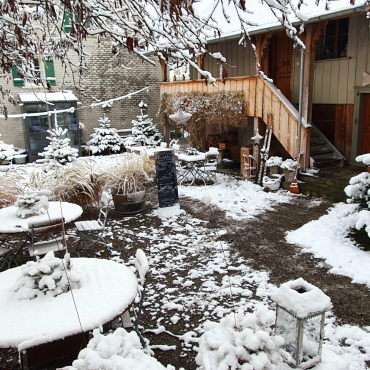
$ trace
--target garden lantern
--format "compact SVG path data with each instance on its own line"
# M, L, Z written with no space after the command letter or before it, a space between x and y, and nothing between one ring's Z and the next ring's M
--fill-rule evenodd
M324 332L324 328L325 312L331 309L332 305L329 297L323 293L320 289L300 278L299 279L282 284L278 290L272 295L272 299L276 302L276 313L275 334L283 337L285 342L282 346L284 360L291 366L306 369L311 367L321 361L322 344Z

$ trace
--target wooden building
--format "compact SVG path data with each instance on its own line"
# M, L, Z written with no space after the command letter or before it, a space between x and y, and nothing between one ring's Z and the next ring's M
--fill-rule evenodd
M309 167L311 157L317 166L329 163L359 165L355 160L356 156L370 152L370 74L370 29L364 4L352 6L349 1L338 0L337 7L328 12L318 9L309 13L304 32L301 37L306 46L304 75L302 112L304 125L301 132L301 146L304 167ZM226 81L217 80L217 88L204 82L195 70L191 70L191 81L161 82L161 94L170 94L193 91L209 92L230 91L241 91L246 101L246 122L253 123L253 130L237 128L239 146L249 146L258 126L260 134L264 133L266 126L272 127L275 141L273 154L293 157L297 157L298 113L300 82L301 52L300 47L293 49L293 43L281 25L269 23L250 30L252 40L256 47L255 53L249 42L246 48L239 44L240 32L234 32L222 38L210 40L208 46L209 53L221 52L228 62L223 63L207 54L198 59L198 65L204 70L210 71L214 76L219 76L221 64L227 71ZM273 83L261 77L258 71L257 62L266 76L273 80ZM229 121L230 131L233 124Z

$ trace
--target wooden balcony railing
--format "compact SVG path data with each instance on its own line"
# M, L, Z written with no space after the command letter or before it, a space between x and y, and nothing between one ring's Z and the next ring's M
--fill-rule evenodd
M280 142L294 159L297 154L298 112L295 108L281 92L277 89L275 85L263 79L259 76L249 76L247 77L236 77L227 79L224 85L221 80L217 80L217 87L209 84L207 86L203 80L171 82L164 82L160 84L160 91L161 95L164 93L172 94L177 93L184 93L194 91L210 93L224 91L242 91L245 97L247 104L247 116L259 117L267 124L272 127L274 134ZM302 148L306 149L307 145L307 139L302 136Z

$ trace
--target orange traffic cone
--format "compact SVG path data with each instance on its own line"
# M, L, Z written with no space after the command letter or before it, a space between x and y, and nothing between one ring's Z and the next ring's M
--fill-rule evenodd
M294 194L300 194L300 192L298 184L297 176L300 163L301 154L300 154L297 162L297 167L295 172L295 176L288 190L290 192Z

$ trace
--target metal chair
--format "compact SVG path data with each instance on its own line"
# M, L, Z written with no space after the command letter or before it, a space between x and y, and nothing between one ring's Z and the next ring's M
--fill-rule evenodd
M82 235L79 241L75 252L79 255L80 246L83 240L87 240L91 243L85 248L89 248L96 244L100 244L105 247L109 254L111 254L111 246L104 241L106 223L108 214L110 197L108 193L103 191L101 197L101 206L99 212L98 220L76 221L75 225L77 229Z
M30 243L27 248L31 257L33 257L37 254L38 255L43 255L51 251L62 251L66 249L65 237L63 232L64 218L57 218L44 221L29 222L28 226L30 230Z
M3 268L8 262L8 267L10 267L10 263L11 261L9 257L9 255L12 250L13 249L2 247L4 246L0 245L0 270L1 272ZM7 235L6 234L2 234L0 237L0 239L1 243L5 241L7 237Z
M206 153L205 152L204 170L206 174L206 179L215 182L217 182L216 178L216 174L218 161L219 153L210 152Z
M134 309L135 318L135 322L134 329L140 339L142 345L145 346L145 342L139 330L138 331L139 322L142 311L144 299L146 291L146 281L149 270L149 266L147 258L145 254L141 249L137 249L136 254L135 262L135 266L137 270L139 282L138 294L139 298L139 302L138 313Z

